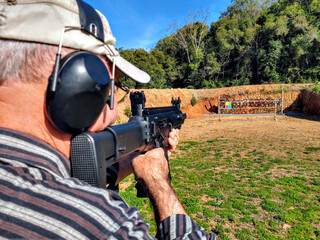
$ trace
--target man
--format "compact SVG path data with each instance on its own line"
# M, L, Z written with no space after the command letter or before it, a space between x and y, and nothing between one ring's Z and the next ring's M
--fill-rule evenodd
M114 48L115 40L106 19L81 0L53 0L49 1L31 0L8 1L0 0L0 190L0 237L11 239L130 239L152 239L148 232L148 224L143 222L137 209L129 207L116 191L95 188L70 176L70 142L73 135L82 131L99 131L112 124L117 118L117 106L116 97L113 93L113 81L117 81L117 74L124 74L139 82L145 83L149 81L149 76L122 59ZM118 176L113 180L115 185L124 177L133 171L137 180L143 185L153 205L158 226L157 238L163 239L188 238L192 239L205 238L215 239L213 235L208 235L186 215L168 180L168 166L163 150L156 148L143 155L132 155L120 161ZM172 152L178 141L177 131L173 131L169 137ZM90 80L84 86L94 84L89 93L80 89L82 77ZM55 100L62 94L62 100L56 104ZM79 73L79 78L75 78L72 85L68 84ZM66 97L71 92L73 98ZM108 105L104 103L109 96Z

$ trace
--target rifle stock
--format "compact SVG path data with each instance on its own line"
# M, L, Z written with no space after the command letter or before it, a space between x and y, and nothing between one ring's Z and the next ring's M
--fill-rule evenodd
M124 156L135 151L143 152L151 146L167 149L167 137L172 128L180 128L187 116L180 109L180 99L176 100L172 99L172 106L151 108L145 108L145 96L143 91L141 92L135 92L130 94L132 116L127 123L121 124L106 128L105 130L96 133L92 132L84 132L72 138L71 145L71 155L70 160L71 162L72 176L88 183L93 186L104 188L106 187L106 168L115 163Z

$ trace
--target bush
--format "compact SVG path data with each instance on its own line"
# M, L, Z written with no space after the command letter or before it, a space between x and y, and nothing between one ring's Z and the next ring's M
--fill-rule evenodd
M131 109L128 107L124 109L124 114L128 117L130 118L132 115Z
M313 92L317 94L320 93L320 85L315 85L313 89Z
M191 105L194 106L197 102L198 100L193 96L191 100Z
M189 89L195 89L195 87L191 85L190 85L185 88Z

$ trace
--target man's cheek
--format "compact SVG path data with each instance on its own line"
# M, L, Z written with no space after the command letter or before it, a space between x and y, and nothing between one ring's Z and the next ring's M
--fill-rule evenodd
M118 109L116 106L112 111L111 113L112 115L111 119L112 117L112 123L110 124L112 124L116 121L118 114Z

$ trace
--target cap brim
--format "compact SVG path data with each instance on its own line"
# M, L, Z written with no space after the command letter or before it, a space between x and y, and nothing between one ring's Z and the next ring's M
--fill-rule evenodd
M107 55L107 58L111 61L113 62L115 59L115 64L118 70L123 74L131 78L135 81L144 84L149 82L150 80L150 75L136 67L132 64L120 56L119 55L115 56L111 56Z

